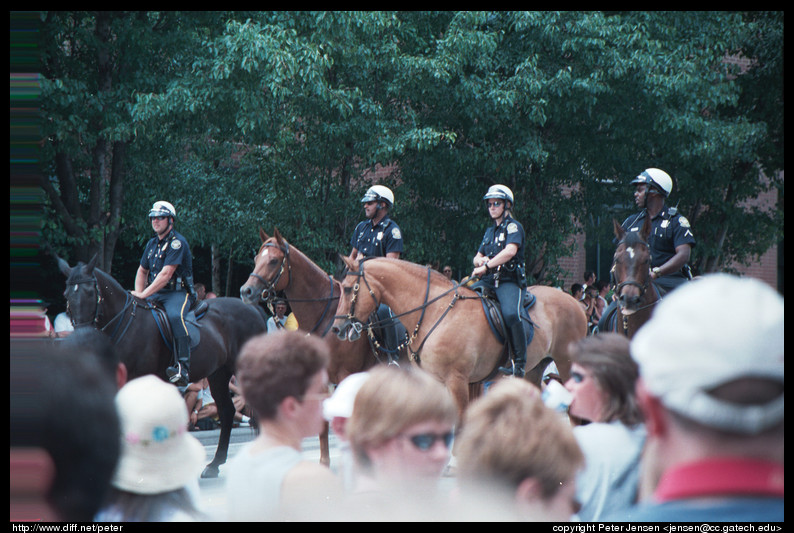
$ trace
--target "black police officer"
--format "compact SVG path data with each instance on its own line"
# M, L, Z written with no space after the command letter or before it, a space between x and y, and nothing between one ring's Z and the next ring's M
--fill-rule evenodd
M389 217L389 211L394 207L394 195L390 189L381 185L374 185L367 190L361 201L364 207L366 219L362 221L356 226L350 241L351 248L350 259L359 261L371 257L387 257L399 259L403 251L403 239L400 227ZM405 337L405 328L393 315L389 307L382 304L377 308L377 321L380 325L387 351L396 352L398 344L398 338Z
M666 206L665 202L673 188L673 181L669 174L659 168L647 168L632 180L630 184L635 187L634 196L635 204L641 211L628 217L621 225L626 232L640 232L647 217L651 218L651 230L648 239L650 254L651 279L663 293L669 292L691 279L690 269L688 263L692 249L696 243L689 221L674 208ZM614 312L616 304L613 300L604 311L598 327L599 331L607 331L608 321Z
M357 225L351 238L350 244L352 248L349 258L355 260L359 260L370 257L390 257L399 259L403 251L403 240L400 228L389 216L389 211L394 207L394 196L391 190L385 186L375 185L368 189L361 201L364 206L366 219Z
M524 255L525 232L523 226L513 218L510 212L514 204L513 193L507 186L498 184L490 187L483 198L486 202L490 219L494 222L486 231L473 262L475 267L471 277L479 277L483 283L490 285L494 290L500 305L514 359L514 369L499 369L505 372L510 372L519 377L524 377L526 361L526 339L520 311L526 286Z
M190 350L188 333L184 318L196 299L192 277L192 256L187 240L173 228L176 215L173 205L164 201L157 201L153 206L148 215L156 235L147 244L140 262L135 281L135 290L130 294L161 304L166 311L174 337L174 352L176 364L167 368L167 376L171 382L184 387L189 383Z

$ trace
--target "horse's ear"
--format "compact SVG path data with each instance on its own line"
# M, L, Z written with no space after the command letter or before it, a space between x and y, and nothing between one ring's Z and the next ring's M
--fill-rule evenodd
M85 272L90 274L94 269L96 266L97 261L99 257L99 253L96 253L89 262L84 268Z
M340 254L339 255L343 262L349 270L353 271L357 271L358 270L358 266L357 262L351 259L347 256Z
M652 225L651 218L646 215L644 223L640 231L640 235L643 241L647 242L650 234Z
M262 242L262 243L266 242L269 238L269 237L266 233L262 228L259 228L259 235Z
M626 233L624 229L622 227L617 221L617 220L613 218L613 222L614 230L616 236L618 240L622 240L624 237Z
M274 237L279 244L279 245L283 244L284 239L277 228L278 227L274 227Z
M71 273L71 269L68 264L65 260L56 255L55 257L57 261L60 271L68 278Z

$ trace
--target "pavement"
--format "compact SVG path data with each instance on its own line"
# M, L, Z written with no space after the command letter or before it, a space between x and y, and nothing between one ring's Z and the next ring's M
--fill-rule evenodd
M200 510L205 513L212 519L226 522L225 511L226 502L225 483L225 465L221 465L219 477L212 479L200 479L199 483L200 497ZM249 427L239 427L232 430L228 454L227 462L247 443L254 439L256 435L255 431ZM212 430L190 432L204 445L207 455L207 465L211 462L214 457L221 429ZM302 445L304 459L319 462L320 454L319 437L305 438ZM340 457L337 438L332 432L329 438L329 446L332 471L340 462Z

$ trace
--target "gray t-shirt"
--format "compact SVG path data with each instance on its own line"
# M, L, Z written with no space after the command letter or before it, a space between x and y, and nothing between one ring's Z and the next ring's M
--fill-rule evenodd
M228 521L265 521L278 519L281 505L281 490L283 481L288 472L302 461L302 454L293 448L285 446L270 449L257 453L251 453L252 442L238 452L228 465L226 486Z
M646 436L645 426L641 424L630 428L619 421L608 423L593 423L572 429L585 457L585 467L577 476L577 498L582 506L577 516L581 521L599 521L607 514L611 514L635 504L639 482L640 460Z

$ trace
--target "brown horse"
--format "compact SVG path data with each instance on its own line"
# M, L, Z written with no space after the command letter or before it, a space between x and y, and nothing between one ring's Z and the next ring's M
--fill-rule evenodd
M262 243L256 256L254 270L239 291L244 303L256 304L262 299L272 299L277 292L283 291L298 322L300 329L323 337L331 352L331 360L328 370L330 383L337 384L350 374L366 370L379 362L379 352L364 338L353 344L338 340L335 335L325 335L331 328L341 292L341 284L325 272L298 249L288 243L276 229L273 237L269 237L261 228L259 232ZM321 462L329 465L328 430L327 426L321 436Z
M617 300L617 315L614 328L611 330L627 335L630 339L650 317L656 304L661 300L659 289L652 281L650 267L650 249L648 242L651 227L650 218L646 217L645 222L639 232L626 232L614 218L613 224L618 243L614 256L611 271L611 278Z
M389 306L411 334L409 348L411 360L445 384L455 398L461 417L469 402L469 384L478 383L490 378L505 360L507 352L504 344L493 333L484 312L481 297L473 291L428 268L402 260L383 258L368 259L359 263L343 257L350 271L342 285L344 293L337 310L334 331L341 338L350 338L352 327L361 328L362 317L367 317L379 302ZM587 318L581 305L570 295L552 287L534 286L529 289L538 298L528 314L535 325L534 337L527 350L527 368L533 368L526 378L539 385L544 368L553 359L563 379L568 379L570 367L569 344L587 336Z

